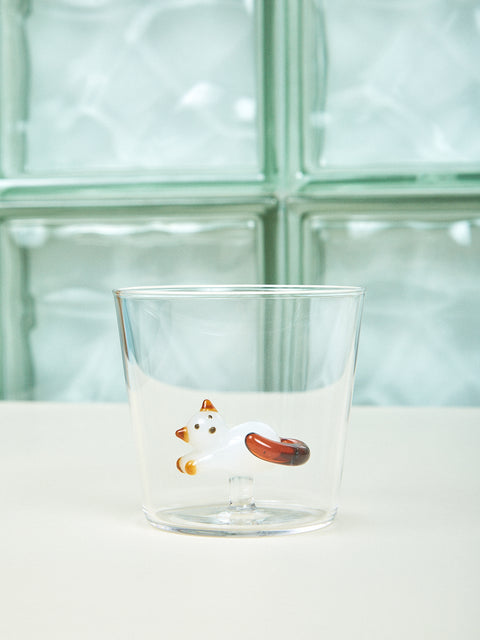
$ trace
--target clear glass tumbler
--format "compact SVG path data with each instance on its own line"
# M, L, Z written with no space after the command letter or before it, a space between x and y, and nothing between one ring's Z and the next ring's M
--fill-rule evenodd
M162 529L193 534L255 536L310 531L330 524L335 516L342 469L347 421L350 409L364 289L356 287L302 286L257 286L143 287L114 290L132 418L137 439L144 493L144 511L149 522Z

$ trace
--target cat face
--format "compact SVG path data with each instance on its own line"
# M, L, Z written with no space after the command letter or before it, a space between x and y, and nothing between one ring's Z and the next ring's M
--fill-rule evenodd
M207 400L205 400L200 411L192 416L185 427L177 431L176 435L190 444L196 450L206 450L216 447L220 438L223 436L227 428L223 420L213 405Z
M194 415L187 423L187 429L190 443L194 449L208 449L215 446L219 439L225 431L226 426L222 418L215 412L204 412L202 411Z

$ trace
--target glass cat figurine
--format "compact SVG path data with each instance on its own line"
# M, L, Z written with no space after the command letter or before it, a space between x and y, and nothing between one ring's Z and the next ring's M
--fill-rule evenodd
M199 412L193 415L185 426L176 431L175 435L192 446L192 450L177 460L177 467L180 472L192 475L200 473L204 470L224 470L232 474L244 474L253 473L259 464L272 463L290 466L302 465L310 458L309 447L301 440L280 438L269 425L256 421L250 421L229 428L209 399L205 399Z

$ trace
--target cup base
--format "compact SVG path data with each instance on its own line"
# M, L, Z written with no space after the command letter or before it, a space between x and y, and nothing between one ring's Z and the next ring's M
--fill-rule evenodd
M264 502L245 509L232 508L224 504L196 505L158 511L153 513L145 510L146 519L154 526L163 530L193 535L250 537L293 534L311 531L325 527L332 523L336 512L309 508L296 505L289 505Z

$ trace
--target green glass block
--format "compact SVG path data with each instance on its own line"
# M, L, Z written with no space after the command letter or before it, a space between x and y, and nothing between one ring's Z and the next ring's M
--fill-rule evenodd
M480 197L475 198L385 199L352 198L299 200L290 202L291 280L308 284L361 285L367 287L355 395L356 404L403 405L478 405L480 398L480 333L477 328L480 315Z
M354 179L373 180L408 177L427 182L434 176L443 176L456 179L480 176L480 122L478 117L480 86L477 61L480 57L480 34L478 30L478 6L471 2L417 1L357 2L353 0L304 0L290 5L291 52L289 57L291 174L305 181L350 180Z
M6 178L79 179L119 176L136 180L152 178L159 182L263 182L274 171L272 140L274 120L273 76L271 72L272 6L268 1L196 0L186 3L146 3L142 0L119 0L115 2L58 2L54 0L0 0L2 56L0 73L1 125L1 172Z
M126 207L116 206L37 208L3 210L4 217L0 225L2 311L0 329L0 346L2 354L2 398L23 399L62 401L108 401L125 399L112 292L117 287L166 284L251 284L267 282L274 276L276 243L276 203L272 198L255 201Z

